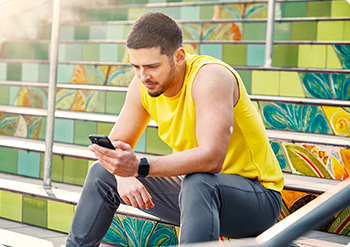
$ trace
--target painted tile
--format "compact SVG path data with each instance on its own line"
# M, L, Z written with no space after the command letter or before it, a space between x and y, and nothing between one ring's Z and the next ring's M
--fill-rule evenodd
M74 120L64 119L60 119L56 118L55 120L54 127L54 141L68 143L73 143L74 131Z
M128 11L128 20L136 20L142 16L142 15L146 13L146 12L145 8L130 8L126 11Z
M124 92L107 92L106 95L107 96L106 101L106 113L111 114L119 114L124 104L126 93Z
M229 64L229 65L244 66L246 65L247 53L247 45L243 44L231 44L233 45L224 44L223 47L223 61Z
M290 17L306 17L307 15L307 2L284 2L283 4L282 2L283 17L287 18Z
M106 26L102 25L98 25L100 26L90 26L89 35L89 40L95 40L106 39Z
M242 79L246 89L249 95L250 93L251 95L251 87L252 75L252 71L250 70L237 70L237 71L239 74L241 78Z
M301 68L325 68L326 66L326 45L299 45L298 60L298 67Z
M329 107L323 106L325 107L322 107L324 112L333 131L336 136L350 137L350 112L346 111L347 110L341 107Z
M345 21L320 21L322 22L318 22L317 31L317 41L341 41L343 40L344 22Z
M0 80L6 80L7 76L7 64L5 63L0 63Z
M3 172L17 174L18 153L18 150L10 148L4 147L0 147L0 159L2 162L0 167L0 171Z
M279 86L280 76L278 71L253 71L252 74L252 94L273 95L278 96L279 94Z
M317 26L317 22L311 21L306 22L298 21L294 21L296 22L292 22L292 29L291 40L296 41L304 41L302 40L311 41L316 41L316 34Z
M89 26L75 26L74 35L74 40L88 40L89 38Z
M247 47L247 66L263 66L265 62L265 45L260 45L248 44Z
M119 45L117 44L100 44L100 48L99 61L108 62L114 62L118 61L118 57L119 57L118 53L119 49Z
M75 158L68 157L64 157L64 173L63 182L65 183L77 185L83 185L87 174L88 168L88 160Z
M180 18L182 20L199 20L200 18L200 6L183 6L181 7Z
M340 45L335 45L333 46L344 69L350 69L350 46Z
M33 82L37 82L39 79L39 64L24 64L26 63L22 64L22 77L21 81Z
M91 133L92 134L96 133L97 129L97 123L92 121L85 121L75 120L74 123L74 144L87 145L91 144L90 143L90 141L88 137Z
M10 86L0 86L0 104L3 105L9 105L9 98Z
M29 224L46 228L47 226L47 200L33 197L29 196L23 195L23 211L22 209L23 217L23 222Z
M165 154L170 154L172 153L172 149L162 140L160 138L158 134L158 129L154 128L148 127L146 131L146 151L147 153L158 154L167 155Z
M82 56L83 54L82 60L85 61L99 61L99 44L83 44L82 47L82 52L83 50Z
M74 26L65 26L61 25L60 28L60 36L59 34L60 40L74 40L75 33L75 29Z
M146 131L144 131L144 132L141 136L135 147L135 152L140 152L145 153L146 151Z
M298 63L298 45L276 45L276 43L273 47L272 64L272 66L277 67L297 67Z
M331 1L313 1L307 3L307 17L330 17L331 7Z
M20 175L32 177L39 178L40 172L40 153L34 152L30 152L22 150L18 150L18 172L16 172Z
M119 40L124 40L125 36L124 35L124 25L108 25L106 28L106 39Z
M49 64L39 64L39 77L38 82L49 82L49 71L50 67Z
M69 83L71 79L74 74L75 69L75 65L61 64L58 65L57 76L57 83L60 83L69 84Z
M242 26L242 40L247 41L251 40L252 41L264 41L266 38L266 23L260 22L255 22L253 23L243 23Z
M291 40L291 22L276 22L274 28L274 41L287 41Z
M21 81L22 75L21 77L22 69L22 64L18 63L7 63L6 72L7 77L6 80L13 81Z
M305 96L298 72L287 72L281 71L280 74L280 96L295 97L300 97L304 98Z
M105 135L108 136L112 129L114 125L115 124L108 123L104 123L98 122L97 125L97 131L96 133L101 135Z
M337 55L337 53L332 45L328 45L327 48L327 52L326 59L327 57L326 64L326 68L333 69L343 69L343 68L339 59Z
M222 60L222 56L223 46L222 44L200 44L199 47L199 51L200 55L208 55L218 59Z
M0 217L12 220L21 222L22 220L22 195L20 194L15 193L6 191L1 191L1 200L0 209L1 214Z
M48 223L47 227L50 229L62 232L68 233L70 229L71 224L73 217L74 211L74 207L73 205L60 202L52 201L48 201Z
M331 1L331 17L349 17L350 15L350 4L346 1Z

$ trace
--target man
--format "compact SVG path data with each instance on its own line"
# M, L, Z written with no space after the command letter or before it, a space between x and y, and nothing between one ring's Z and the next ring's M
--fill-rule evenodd
M234 238L256 236L274 224L279 216L281 208L281 191L283 187L283 177L276 158L271 148L261 119L248 97L242 81L236 71L224 63L211 57L186 54L182 46L182 35L181 30L174 20L161 13L144 14L133 26L127 40L131 65L135 68L136 75L130 84L125 103L116 123L110 134L115 150L103 148L95 144L89 147L94 152L98 160L90 169L75 214L67 242L67 246L98 246L108 229L114 214L120 203L137 207L164 220L181 226L180 237L180 244L218 240L220 235ZM147 159L137 157L133 149L152 117L158 125L160 137L177 152L164 156L154 156Z

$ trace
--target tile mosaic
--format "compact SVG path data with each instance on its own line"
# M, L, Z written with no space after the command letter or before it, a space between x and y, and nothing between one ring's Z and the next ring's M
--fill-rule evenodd
M65 26L61 25L60 28L60 36L59 34L60 40L74 40L75 33L75 29L74 26Z
M33 82L37 82L39 79L39 64L28 64L24 63L23 65L22 63L22 77L21 81Z
M199 55L208 55L218 59L222 60L223 49L223 45L221 44L200 44L199 47Z
M35 152L31 152L23 150L19 150L18 153L18 168L17 173L20 175L32 177L37 178L39 178L40 174L40 153Z
M280 74L280 92L279 96L294 97L299 97L304 98L305 96L298 72L287 72L281 71Z
M328 45L327 47L326 62L326 68L333 69L343 69L342 65L333 46L332 45Z
M276 43L273 47L272 64L272 66L277 67L297 67L298 63L298 45L276 45Z
M148 153L166 155L166 154L170 154L172 153L172 149L165 143L160 138L158 134L158 129L154 128L148 127L146 131L146 152Z
M66 183L78 185L83 185L84 182L87 174L88 168L88 160L75 158L68 157L64 157L64 169L63 182Z
M146 13L146 9L144 8L129 8L128 11L128 20L136 20L142 16L142 15Z
M227 45L229 44L224 44L223 47L223 61L229 64L229 65L244 66L246 65L247 53L247 45L243 44L235 44Z
M291 40L291 22L276 22L274 28L274 41L287 41Z
M82 47L82 60L85 61L99 61L99 52L100 54L99 48L99 44L83 44Z
M89 39L89 26L75 26L74 35L74 40L85 40Z
M2 86L4 85L0 86L0 104L3 105L9 105L9 98L10 86Z
M0 214L1 212L0 217L5 218L12 220L21 222L22 220L22 195L15 193L7 191L1 191L0 197L1 195Z
M99 60L105 62L114 62L118 61L119 53L119 45L117 44L100 44L100 49Z
M89 35L89 39L92 40L97 40L106 39L106 31L107 27L103 25L100 25L96 26L90 26Z
M106 113L111 114L119 114L124 104L126 93L124 92L107 92L106 95Z
M13 81L21 81L22 75L21 77L22 69L22 64L18 63L7 63L6 69L6 73L7 77L6 80Z
M293 17L306 17L307 13L307 2L286 2L282 3L282 12L283 10L282 16L286 18Z
M141 136L137 144L136 145L134 150L137 152L140 152L145 153L146 151L146 131L144 131L144 132Z
M199 20L200 18L200 6L183 6L181 7L180 18L182 20Z
M250 70L237 70L237 71L239 74L241 78L242 79L248 93L249 94L251 94L251 85L252 71Z
M4 147L0 147L0 159L2 162L1 161L0 171L3 172L17 174L18 155L18 150L10 148Z
M279 85L280 79L280 75L278 71L253 71L252 74L252 94L271 95L278 96L280 91Z
M49 73L50 65L48 64L39 64L39 77L38 82L48 82L49 80Z
M321 21L323 22L318 22L317 31L317 41L342 41L344 36L343 37L344 25L344 21Z
M298 60L298 67L301 68L325 68L326 62L326 45L299 45Z
M265 45L260 45L248 44L247 47L247 66L263 66L265 62Z
M47 226L47 200L39 198L31 197L32 196L23 195L23 211L22 209L23 217L23 222L29 224L46 228Z
M292 29L291 40L296 41L305 41L303 40L310 41L316 41L317 23L318 22L312 21L305 22L301 21L294 21L296 22L292 22Z
M85 121L75 120L74 123L74 144L85 145L89 145L90 143L90 141L88 137L89 135L97 132L97 123L93 121Z
M47 227L50 229L62 232L68 233L70 229L71 223L73 218L74 210L74 205L53 201L48 201L48 214L47 218L48 222Z
M331 17L349 17L350 15L350 4L346 1L331 1Z
M107 25L106 30L106 39L119 40L124 40L124 25Z
M60 119L56 118L55 120L54 127L54 141L68 143L73 143L74 139L74 120L64 119Z
M254 22L252 23L243 23L242 26L242 40L245 41L257 41L261 40L264 41L266 37L266 23L262 22Z
M75 68L76 67L75 65L63 64L58 64L57 75L57 83L69 84L69 83L71 79L74 74Z
M0 80L6 80L7 76L7 64L5 63L0 63Z
M307 17L330 17L331 9L331 2L333 1L311 1L307 3Z

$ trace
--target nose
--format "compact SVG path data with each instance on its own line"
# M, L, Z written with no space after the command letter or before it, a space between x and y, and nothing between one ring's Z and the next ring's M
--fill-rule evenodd
M143 68L141 68L140 71L140 79L143 83L144 82L150 79L151 77L147 70Z

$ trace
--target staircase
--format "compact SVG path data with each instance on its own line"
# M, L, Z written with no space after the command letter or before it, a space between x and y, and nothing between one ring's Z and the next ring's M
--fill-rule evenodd
M0 34L0 157L0 217L61 232L68 232L73 214L86 174L94 158L87 148L89 142L88 135L92 133L108 135L121 110L129 83L134 75L133 69L129 64L125 40L133 22L144 13L158 11L169 15L179 22L184 34L184 47L189 52L214 56L233 66L240 74L254 104L260 113L268 132L272 147L286 176L286 187L282 194L284 203L280 221L350 175L350 4L344 0L330 0L276 1L272 67L264 67L267 11L267 1L223 1L109 0L96 0L89 3L78 1L73 4L63 1L62 7L57 78L56 113L55 117L52 177L54 184L52 192L37 188L43 176L49 71L49 55L51 23L39 18L41 12L50 17L50 4L46 0L31 8L38 14L37 21L23 22L20 29L7 28L6 34ZM127 207L118 212L104 241L121 246L177 245L178 228ZM173 152L158 136L156 125L152 120L134 150L143 155L165 155ZM319 231L341 237L349 235L350 208L345 208L330 219ZM0 6L0 13L15 13L10 18L17 26L21 15L25 19L28 11L20 9L20 1L13 1L12 5ZM126 230L130 225L136 231ZM146 225L149 232L143 232Z

